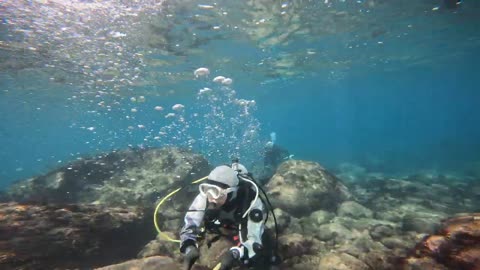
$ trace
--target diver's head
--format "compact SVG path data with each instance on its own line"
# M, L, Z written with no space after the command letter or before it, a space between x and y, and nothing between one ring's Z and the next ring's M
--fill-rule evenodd
M238 189L239 180L237 176L237 172L228 166L224 165L223 166L219 166L212 170L208 176L208 179L203 183L199 185L200 193L207 197L208 203L213 203L217 206L222 206L228 200L235 197L236 193Z
M273 148L274 144L272 141L268 141L265 145L265 147L267 150Z

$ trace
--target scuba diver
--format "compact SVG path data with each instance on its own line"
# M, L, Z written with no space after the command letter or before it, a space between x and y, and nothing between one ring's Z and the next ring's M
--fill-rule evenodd
M265 146L264 157L264 167L271 170L275 171L278 166L284 161L293 158L293 155L289 155L291 154L285 149L281 147L276 144L277 136L276 132L271 132L270 135L270 141L267 142Z
M267 142L264 149L263 158L263 171L260 177L260 182L266 184L275 173L279 165L285 161L293 158L295 156L290 154L288 150L276 144L276 133L271 131L270 136L270 141Z
M275 144L268 142L265 147L264 158L264 167L272 170L275 171L278 166L283 162L286 160L290 159L294 156L289 154L288 150L285 149Z
M223 236L231 240L233 246L221 256L219 264L213 270L228 270L237 265L243 265L257 269L266 269L279 262L276 252L276 241L274 248L270 231L265 228L265 223L268 218L268 212L264 203L265 198L271 208L268 198L259 196L260 189L266 197L265 192L259 187L243 165L234 160L232 166L222 165L213 169L206 180L199 185L199 194L195 197L184 218L185 223L180 233L180 250L184 255L184 268L189 270L199 257L198 242L205 231L211 233L217 234L216 240Z

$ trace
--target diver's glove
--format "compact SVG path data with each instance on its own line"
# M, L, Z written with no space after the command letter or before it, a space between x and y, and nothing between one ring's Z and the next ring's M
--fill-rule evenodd
M199 253L198 248L194 245L189 245L185 248L184 265L184 270L190 270L193 265L199 257L200 254Z
M196 248L197 244L196 246L196 241L192 239L188 239L186 240L182 242L181 241L180 248L180 252L184 254L188 253L186 251L187 247L191 246L195 246Z
M239 259L243 257L243 247L233 247L223 255L218 266L213 269L218 270L230 270L234 266L235 262L241 260Z
M186 270L190 270L193 265L195 262L199 257L199 252L195 241L191 239L188 239L181 243L180 250L180 252L184 254L184 267L182 267Z

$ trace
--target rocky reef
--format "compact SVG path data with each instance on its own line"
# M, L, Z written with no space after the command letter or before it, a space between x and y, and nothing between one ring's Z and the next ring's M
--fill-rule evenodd
M274 269L370 270L386 269L480 269L479 257L480 235L478 210L480 203L480 181L454 176L437 176L418 174L393 178L370 172L357 166L351 166L353 178L345 168L341 175L349 178L346 182L317 163L308 161L289 160L282 163L264 188L273 204L278 226L278 251L283 262ZM177 187L208 174L210 167L204 158L194 153L174 148L121 151L75 161L45 175L18 182L7 191L5 197L12 202L0 204L0 268L5 269L50 269L95 268L112 270L133 269L182 269L178 243L167 241L154 231L152 216L153 207L164 196ZM162 231L173 238L177 238L183 215L197 189L193 186L185 188L162 206L158 219ZM194 269L213 269L223 252L232 245L228 240L209 241L215 236L207 235L200 247L201 257ZM271 230L274 226L271 217L267 225ZM457 216L459 212L472 213Z
M176 148L167 148L163 149L131 149L124 151L117 151L90 158L81 159L43 175L19 182L8 189L7 196L10 200L21 202L46 203L85 203L100 204L112 206L151 206L165 190L175 184L188 183L209 173L208 160L197 154Z
M347 189L340 180L317 163L313 162L290 160L281 164L267 186L268 194L274 205L294 215L305 215L320 209L331 210L335 210L339 203L348 199L350 195Z
M98 266L104 264L127 259L136 255L135 249L139 249L151 236L153 232L148 216L139 209L131 208L113 208L97 205L34 205L12 203L0 203L0 265L2 269L61 269Z
M416 247L404 261L404 269L460 269L471 270L480 269L480 213L475 214L463 214L446 220L436 234L426 236Z

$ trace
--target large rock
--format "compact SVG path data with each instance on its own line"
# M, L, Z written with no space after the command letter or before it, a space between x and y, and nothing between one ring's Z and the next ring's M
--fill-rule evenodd
M17 183L9 189L8 194L11 200L22 202L77 203L98 203L113 206L125 206L138 205L152 207L161 194L174 184L180 184L189 182L209 174L208 161L201 156L188 151L175 148L166 148L164 149L132 149L124 151L116 151L92 158L79 160L41 176Z
M103 265L135 257L137 252L153 235L150 219L146 219L144 214L133 208L109 208L97 205L81 206L77 205L49 206L31 205L12 203L1 203L0 208L0 269L54 269L81 268L90 269L95 266Z
M274 205L296 217L308 215L313 211L322 209L327 210L334 210L339 203L351 197L346 188L337 177L330 173L319 164L314 162L295 160L290 160L281 164L276 173L267 185L268 194Z
M419 265L437 265L439 264L443 266L430 269L458 269L475 270L480 269L480 213L474 214L466 214L455 217L448 220L443 223L441 228L437 234L433 234L426 237L415 247L410 256L404 260L405 265L404 269L415 269Z

